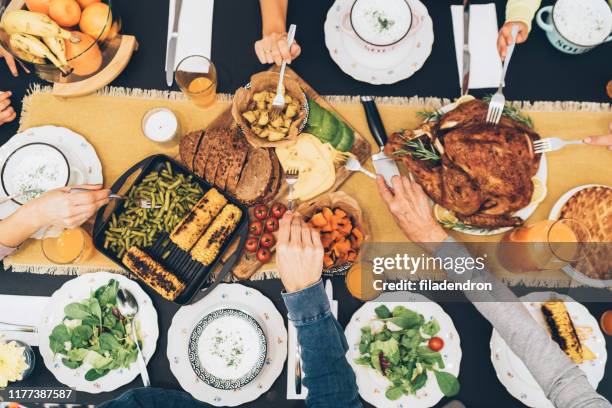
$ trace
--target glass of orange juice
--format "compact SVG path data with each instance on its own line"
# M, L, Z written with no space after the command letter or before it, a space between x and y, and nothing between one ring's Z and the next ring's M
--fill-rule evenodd
M56 264L69 264L77 262L86 258L92 246L91 238L82 228L78 227L77 228L65 229L59 235L51 228L47 229L41 243L44 256L50 261Z
M180 61L176 69L175 75L175 79L182 92L197 106L203 108L207 108L213 105L216 99L217 77L216 69L213 63L207 57L197 55L187 57Z
M345 282L348 290L351 295L356 298L363 301L369 301L378 297L382 292L381 290L377 290L374 286L374 281L377 280L384 282L384 275L375 275L371 268L363 268L361 263L356 263L348 271L345 278Z
M543 220L528 226L516 228L508 232L502 239L498 248L498 257L501 264L509 271L519 273L534 271L559 269L579 260L586 255L587 244L590 240L590 235L587 228L581 222L571 219L561 219L559 220Z

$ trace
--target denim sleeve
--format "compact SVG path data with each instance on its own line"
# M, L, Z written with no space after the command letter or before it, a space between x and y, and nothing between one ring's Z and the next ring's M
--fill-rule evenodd
M300 291L283 294L289 318L296 328L300 345L305 377L304 384L308 389L308 395L306 401L307 406L319 408L328 407L344 407L348 408L362 407L359 397L355 376L345 357L348 347L342 328L332 314L322 281Z

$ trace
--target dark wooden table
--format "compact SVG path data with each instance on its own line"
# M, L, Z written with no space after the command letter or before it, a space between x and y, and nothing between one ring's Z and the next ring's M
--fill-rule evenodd
M375 86L355 81L339 69L331 59L325 46L322 27L331 1L306 1L292 0L290 4L288 21L298 24L298 38L304 53L292 66L303 78L322 94L369 94L385 96L432 96L452 98L459 94L449 5L454 2L437 0L424 1L434 22L435 40L431 55L421 70L412 77L394 85ZM529 41L516 49L507 80L506 97L515 100L568 100L609 102L605 92L605 85L612 77L609 68L611 45L604 45L584 55L570 56L556 51L547 41L543 32L534 25ZM458 397L468 408L516 407L521 404L510 396L498 380L489 358L491 327L469 303L442 303L442 307L451 315L462 338L461 391ZM215 19L213 31L212 57L219 71L219 92L232 92L262 67L257 61L252 47L261 30L259 9L257 0L220 0L215 3ZM113 84L117 86L165 89L164 64L168 5L166 1L120 0L113 3L123 20L124 32L136 35L141 47L124 72ZM181 388L170 372L166 356L166 332L178 307L152 295L159 314L160 336L156 352L149 366L152 382L156 387ZM50 295L71 277L63 276L34 275L0 271L0 294ZM248 407L294 407L303 406L302 402L286 400L286 375L285 370L269 391ZM17 111L21 110L20 101L30 84L39 81L33 76L22 75L14 80L5 68L0 65L0 89L13 91L13 102ZM340 301L339 320L344 326L360 304L347 293L341 278L334 278L335 297ZM284 315L285 309L280 295L281 285L278 279L246 283L269 297ZM58 384L39 359L34 375L23 385L51 386ZM141 384L139 379L115 392L100 395L78 394L78 402L95 404L114 397L126 390ZM609 294L603 293L607 302L584 303L596 318L611 307ZM612 399L612 374L609 369L598 388L608 399ZM17 131L17 123L0 126L0 144L5 142ZM504 14L504 0L495 0L500 21ZM612 341L607 340L608 354L612 354Z

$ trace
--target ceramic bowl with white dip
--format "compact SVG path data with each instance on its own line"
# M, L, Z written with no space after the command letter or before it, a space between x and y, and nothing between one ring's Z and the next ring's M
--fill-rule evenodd
M58 148L46 143L30 143L22 146L11 153L3 164L0 177L3 190L7 196L18 196L12 199L15 203L22 205L31 200L50 190L67 186L71 177L71 169L66 157Z
M552 45L561 51L570 54L579 54L584 53L604 43L612 40L612 9L606 0L558 0L554 6L547 6L540 9L535 16L538 24L545 32Z
M394 45L406 37L412 25L412 12L410 6L406 0L355 0L351 8L350 17L351 26L356 35L365 42L373 46L382 47Z

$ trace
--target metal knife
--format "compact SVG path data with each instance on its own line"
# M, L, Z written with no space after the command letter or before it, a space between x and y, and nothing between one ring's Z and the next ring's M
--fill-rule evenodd
M0 332L19 332L36 333L38 332L38 328L34 326L21 325L10 323L0 322Z
M167 48L165 69L166 73L166 81L168 86L171 87L173 83L174 79L174 71L176 55L176 49L179 35L178 30L180 16L182 5L182 0L175 0L174 13L174 19L171 33Z
M301 348L296 337L295 358L295 377L294 381L295 387L295 391L296 395L300 395L302 392L302 381L301 358Z
M365 111L366 116L370 131L379 147L379 152L372 155L373 165L377 174L384 176L387 185L392 186L391 179L395 176L399 176L400 174L396 163L393 159L388 157L384 151L384 147L387 140L387 135L378 110L373 97L369 96L362 96L360 99Z
M470 9L470 5L469 0L463 0L463 54L461 95L466 95L469 90L470 64L470 59L471 57L469 47L469 31Z

